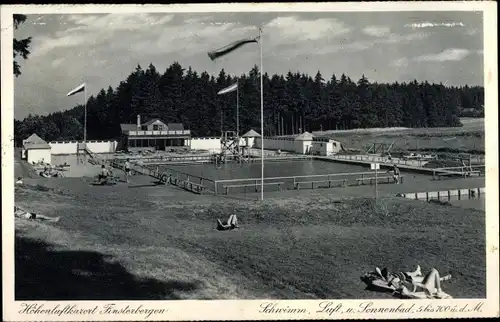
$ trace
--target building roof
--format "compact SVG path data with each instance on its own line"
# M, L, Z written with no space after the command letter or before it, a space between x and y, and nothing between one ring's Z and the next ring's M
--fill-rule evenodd
M169 130L174 131L180 131L184 130L184 127L182 123L170 123L166 124ZM137 125L135 124L120 124L121 130L122 132L127 131L136 131L137 129ZM153 119L141 125L148 126L155 122L155 121L159 121L163 123L164 124L160 119Z
M326 136L314 136L314 141L321 141L326 142L324 141L333 142L337 142L341 143L340 142L330 137Z
M31 150L44 149L51 149L51 146L47 143L33 143L27 142L24 147L26 151L27 150Z
M250 130L241 137L247 138L245 137L261 137L261 135L252 129Z
M180 131L184 130L184 127L182 123L169 123L167 124L168 130L178 131Z
M23 144L30 143L48 143L41 138L35 133L34 133L27 138L28 139L23 140Z
M154 118L142 124L142 126L148 126L158 121L164 124L159 118Z
M132 131L137 130L137 125L135 124L120 124L121 129L122 133L124 131Z
M304 132L295 138L296 141L312 141L314 137L315 136L306 131L307 132Z

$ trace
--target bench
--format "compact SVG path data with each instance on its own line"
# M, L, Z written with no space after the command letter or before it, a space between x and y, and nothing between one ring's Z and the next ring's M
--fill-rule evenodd
M262 184L258 183L259 184L252 183L254 184L250 184L230 185L226 185L222 187L225 189L226 196L228 194L229 190L229 188L245 188L245 194L246 192L246 188L249 187L255 187L255 189L256 193L258 191L258 187ZM264 183L265 186L272 185L276 185L278 186L278 190L281 190L281 186L284 185L284 182L271 182L269 183Z
M202 192L205 188L203 185L188 181L184 181L183 184L184 189L188 190L192 192L198 193L198 194Z
M365 181L369 181L370 184L374 184L373 183L376 179L378 184L379 180L380 181L389 183L394 180L393 176L387 176L383 177L376 177L378 178L372 177L365 177L356 179L358 185L364 184ZM400 183L403 183L403 177L405 176L399 175Z
M331 188L331 184L335 182L339 182L341 183L340 186L344 186L346 185L348 180L346 179L337 179L335 180L326 180L306 181L300 181L294 182L294 189L299 190L301 184L311 184L311 188L314 189L315 184L317 184L316 186L317 188L319 184L324 183L328 183L328 188Z

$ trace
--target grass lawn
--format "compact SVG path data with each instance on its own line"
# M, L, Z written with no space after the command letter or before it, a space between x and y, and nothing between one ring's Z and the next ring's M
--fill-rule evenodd
M367 291L360 279L361 274L378 266L396 270L412 270L419 263L425 272L435 267L444 274L451 272L453 279L444 285L444 290L457 298L485 297L485 214L481 211L388 197L380 200L377 206L372 198L350 199L335 201L326 196L282 197L269 198L264 203L209 196L197 196L169 187L151 187L133 189L124 184L113 187L90 187L86 180L59 179L61 188L57 190L40 188L34 185L16 188L16 203L26 208L51 216L61 216L60 223L48 224L16 219L16 299L245 299L266 298L299 299L330 298L391 298L391 295ZM226 219L232 213L238 214L241 228L233 231L219 232L214 229L216 218Z
M342 142L345 147L364 151L375 142L389 144L395 141L394 150L414 150L444 152L484 153L485 149L485 142L484 119L480 118L463 118L463 127L435 128L393 128L365 129L341 131L337 131L315 132L315 134L322 134Z

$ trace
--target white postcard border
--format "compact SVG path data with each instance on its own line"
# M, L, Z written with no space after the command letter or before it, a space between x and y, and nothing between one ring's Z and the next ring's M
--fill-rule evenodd
M335 319L440 318L451 317L487 317L499 315L499 285L498 202L494 196L498 196L498 122L497 27L496 7L494 2L446 2L437 2L328 3L218 4L161 6L137 5L21 5L1 7L2 117L2 215L3 303L4 321L78 321L91 320L95 321L114 320L200 320ZM14 218L11 214L14 201L13 126L14 81L12 59L12 40L13 36L12 13L35 14L63 13L148 12L232 12L237 11L255 12L264 11L417 11L484 11L484 76L486 116L485 121L486 143L486 187L489 201L486 205L487 299L420 300L416 301L406 300L231 300L198 301L187 300L169 301L14 301ZM272 302L282 309L290 308L296 311L275 314L262 313L262 307ZM28 305L39 305L30 309L51 310L55 314L22 314ZM106 304L128 311L121 314L106 314ZM80 309L94 310L95 314L79 314L74 312ZM391 309L396 311L385 313L371 310ZM163 314L156 314L153 310L163 310ZM367 305L372 305L367 309L361 309ZM347 312L350 307L353 312Z

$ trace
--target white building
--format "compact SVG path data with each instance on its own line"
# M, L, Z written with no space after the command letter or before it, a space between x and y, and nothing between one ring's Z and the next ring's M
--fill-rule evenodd
M50 164L51 162L51 146L47 142L42 139L35 133L23 141L22 158L26 160L31 164L35 163L42 162Z
M302 154L309 154L311 151L313 141L314 137L312 134L306 131L296 137L295 137L294 141L295 153Z
M312 142L311 153L311 154L316 155L326 156L338 153L338 152L343 150L343 147L341 143L335 140L325 137L315 137Z
M240 146L245 147L251 148L254 146L255 142L255 138L260 137L261 137L261 135L252 129L242 135L243 140L244 138L243 142L240 142Z

